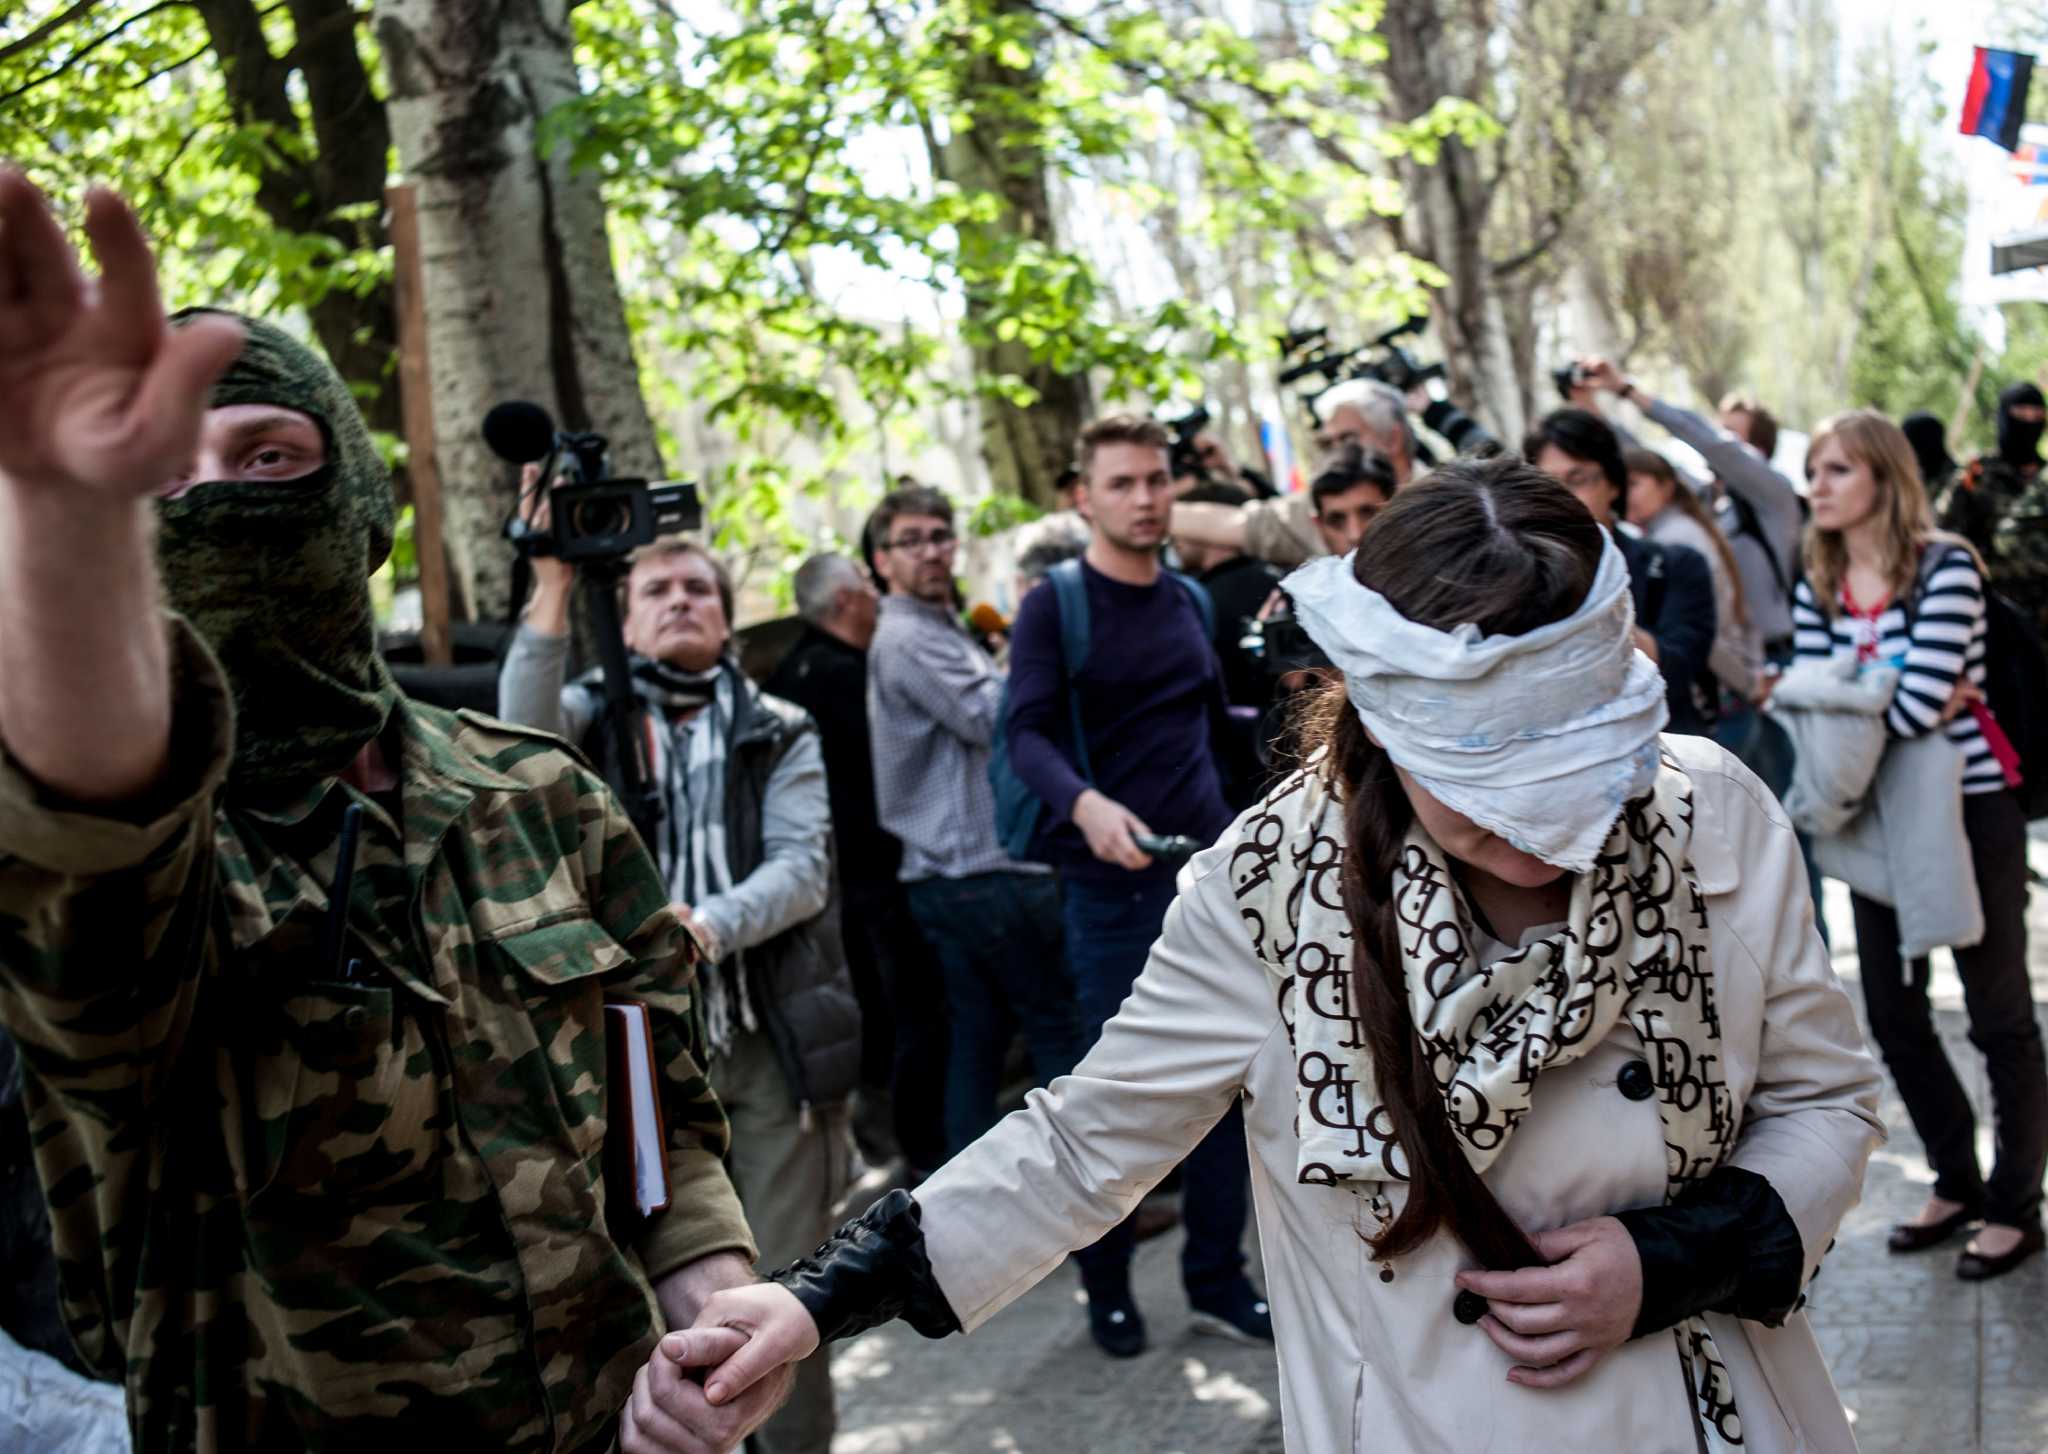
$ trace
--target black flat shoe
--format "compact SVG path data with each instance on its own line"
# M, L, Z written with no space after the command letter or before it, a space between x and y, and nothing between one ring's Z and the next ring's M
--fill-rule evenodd
M1981 1213L1974 1209L1966 1207L1935 1222L1923 1224L1907 1223L1894 1224L1888 1236L1887 1247L1891 1253L1905 1253L1923 1250L1939 1245L1981 1218Z
M2024 1232L2019 1242L2007 1253L1992 1258L1966 1250L1959 1258L1956 1267L1956 1277L1967 1281L1982 1281L2000 1276L2012 1270L2032 1255L2044 1249L2044 1233L2042 1225L2037 1222Z

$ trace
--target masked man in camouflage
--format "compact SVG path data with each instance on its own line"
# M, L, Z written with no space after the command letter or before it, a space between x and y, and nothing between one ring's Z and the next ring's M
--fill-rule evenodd
M2048 419L2048 403L2038 385L2024 381L2007 386L1999 395L1996 451L1980 456L1950 482L1935 503L1943 527L1967 537L1987 562L1990 585L2022 609L2038 631L2048 633L2048 476L2044 476L2039 448Z
M87 1364L124 1384L138 1450L447 1448L534 1451L728 1450L771 1410L782 1389L730 1420L706 1406L681 1361L702 1353L682 1334L711 1290L749 1280L754 1247L721 1164L727 1126L703 1078L691 943L612 795L550 737L403 699L376 656L366 579L390 548L392 497L363 421L333 370L278 329L217 314L165 320L148 245L125 205L104 191L88 199L87 226L102 275L88 282L43 200L17 172L0 172L0 844L0 1018L20 1041L35 1161L51 1209L66 1323ZM606 992L650 1005L672 1208L629 1223L604 1185ZM355 804L363 822L340 944L323 934L344 810Z

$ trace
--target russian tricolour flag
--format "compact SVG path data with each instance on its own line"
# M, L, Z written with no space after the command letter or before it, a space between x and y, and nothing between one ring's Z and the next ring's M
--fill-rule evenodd
M2017 147L2020 127L2025 118L2026 102L2035 58L2028 54L1976 47L1973 69L1962 108L1960 127L1961 134L1985 136L2010 152Z

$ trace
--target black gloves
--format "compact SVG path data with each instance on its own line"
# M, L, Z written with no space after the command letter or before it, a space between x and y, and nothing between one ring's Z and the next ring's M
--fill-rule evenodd
M960 1323L935 1282L924 1245L920 1207L909 1193L899 1189L878 1200L864 1214L847 1222L812 1255L771 1274L769 1280L790 1289L817 1325L821 1342L852 1336L900 1317L922 1335L934 1338L961 1331Z
M1632 1337L1669 1327L1696 1313L1710 1310L1778 1327L1800 1301L1804 1257L1800 1235L1778 1194L1761 1175L1724 1165L1687 1189L1673 1203L1615 1214L1634 1239L1642 1264L1642 1303Z

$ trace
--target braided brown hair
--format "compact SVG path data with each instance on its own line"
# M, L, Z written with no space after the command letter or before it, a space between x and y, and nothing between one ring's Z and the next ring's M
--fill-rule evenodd
M1410 1252L1446 1225L1485 1266L1504 1270L1542 1263L1526 1235L1500 1205L1458 1147L1408 1004L1400 930L1392 899L1392 881L1414 813L1393 765L1350 708L1340 681L1315 696L1303 740L1325 748L1318 769L1344 806L1346 845L1341 891L1361 970L1355 977L1358 1012L1382 1102L1410 1167L1408 1193L1400 1214L1370 1240L1378 1259ZM1456 460L1400 492L1367 533L1354 558L1354 578L1378 592L1405 618L1443 631L1470 621L1488 635L1520 635L1572 614L1591 588L1603 551L1602 531L1588 511L1565 489L1520 459L1503 456L1485 460Z

